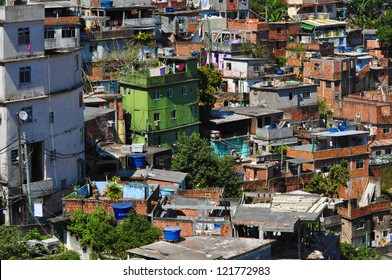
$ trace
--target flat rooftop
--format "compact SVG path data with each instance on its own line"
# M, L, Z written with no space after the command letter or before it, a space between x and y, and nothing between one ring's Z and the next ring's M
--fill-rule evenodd
M225 259L233 259L246 253L251 252L265 246L271 245L275 241L271 240L263 240L248 238L231 238L207 236L191 236L193 237L188 237L184 240L177 243L172 243L164 241L159 241L155 243L133 249L127 250L128 253L137 255L151 259L164 260L202 260Z

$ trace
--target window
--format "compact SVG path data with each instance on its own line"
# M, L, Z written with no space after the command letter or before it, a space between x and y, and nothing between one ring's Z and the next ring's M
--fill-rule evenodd
M160 99L160 92L158 91L154 91L153 94L153 99L155 100Z
M226 70L232 70L232 66L231 63L226 63Z
M18 163L18 149L14 149L12 150L11 151L11 163Z
M380 214L378 216L377 214L377 219L379 223L384 222L384 215Z
M292 100L293 98L293 92L290 92L289 95L289 100Z
M89 48L89 52L92 53L97 51L97 49L98 45L95 43L90 43Z
M28 107L21 108L21 112L22 111L26 112L28 117L27 118L27 119L23 121L23 123L27 123L32 122L32 107L30 106Z
M62 31L62 37L65 38L74 38L76 37L75 28L73 27L69 27L67 28L63 28Z
M331 88L331 82L330 81L326 81L326 88Z
M154 121L158 121L159 123L160 119L160 113L154 113Z
M193 88L189 88L189 94L192 95L193 93Z
M259 73L260 71L259 66L254 66L254 71L255 73Z
M171 88L167 90L167 97L170 98L173 96L173 91Z
M172 110L171 113L171 119L176 119L176 110Z
M320 85L320 80L318 79L314 79L314 84L318 86Z
M363 229L364 227L364 220L363 219L358 221L357 221L355 225L356 225L356 230Z
M382 154L381 151L382 150L377 150L375 153L376 156L380 156Z
M385 148L385 154L389 154L387 155L391 154L391 150L392 152L391 148L387 148L386 150Z
M340 87L340 82L339 81L335 81L334 83L335 87Z
M153 138L153 146L160 146L161 142L160 136L158 135L154 135Z
M320 64L319 63L315 63L314 66L314 70L320 70Z
M19 70L19 84L22 85L26 84L31 83L31 67L29 66L25 67L20 67Z
M282 30L279 26L277 29L277 33L279 34L282 33Z
M310 99L310 91L311 90L307 89L302 91L302 95L303 99Z
M54 28L45 28L44 33L44 38L47 39L53 39L55 34L55 32Z
M54 123L54 112L50 112L49 115L49 121L50 123Z
M332 5L328 5L326 6L327 10L328 13L332 13L333 11L333 6Z
M364 167L364 161L362 160L357 160L356 163L356 169L363 169Z
M29 27L25 27L23 28L18 28L18 45L25 45L30 44L30 32Z
M390 132L390 128L388 127L384 127L383 130L383 134L389 134Z
M322 13L323 12L323 8L325 7L322 6L317 6L317 13Z
M182 88L182 94L185 95L187 94L187 88L188 87L184 86Z
M330 169L331 164L322 164L321 167L321 171L322 173L326 173L329 172L329 167Z
M191 108L191 113L194 117L195 116L197 112L197 108L196 105L193 105L189 108Z

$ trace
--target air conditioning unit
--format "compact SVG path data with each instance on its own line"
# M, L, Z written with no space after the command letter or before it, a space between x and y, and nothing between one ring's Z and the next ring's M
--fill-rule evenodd
M160 121L159 120L155 120L154 123L155 126L158 126Z
M361 113L355 113L355 118L356 120L360 120L361 118Z
M313 56L312 52L306 52L305 55L306 58L312 58L312 54Z

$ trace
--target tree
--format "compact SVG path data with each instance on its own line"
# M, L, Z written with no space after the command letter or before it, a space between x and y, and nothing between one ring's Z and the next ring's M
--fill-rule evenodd
M122 220L122 223L117 223L113 215L107 213L98 206L92 214L86 214L79 210L72 212L71 217L71 222L67 229L78 238L81 245L89 247L92 251L93 258L103 258L107 255L111 255L118 259L125 259L126 255L126 250L146 245L158 240L161 235L161 230L157 228L143 217L131 210L126 218Z
M31 258L31 253L28 245L24 237L23 233L19 227L0 226L0 260L26 260Z
M382 10L385 4L389 4L392 2L389 0L365 0L361 1L355 0L349 0L346 5L347 9L347 16L348 14L350 24L356 27L365 28L374 28L377 20L382 14Z
M177 149L174 153L172 163L172 170L188 173L186 185L190 188L224 188L226 197L239 197L240 193L239 185L240 183L240 179L236 174L232 160L229 156L220 158L217 154L215 154L206 139L200 137L198 133L194 132L189 137L184 134L179 135L179 138L177 142Z
M206 113L209 113L212 108L213 108L215 103L217 99L215 95L222 82L222 75L217 71L207 65L198 68L199 88L199 99L200 105L206 109Z
M283 17L287 16L287 12L288 6L286 2L285 1L275 0L253 0L255 1L250 1L250 8L254 11L259 14L264 14L267 21L270 22L276 22L281 21Z
M341 164L339 165L330 166L329 168L328 177L321 174L316 175L309 181L304 190L313 193L323 193L327 196L331 196L338 195L339 189L342 187L346 187L348 182L351 178L347 165L347 160L342 160Z
M358 246L354 244L346 243L341 243L340 246L340 258L343 260L377 260L381 258L379 254L377 254L376 250L361 246Z
M263 44L254 44L250 42L246 42L241 46L241 50L243 54L249 57L254 58L262 58L267 60L270 58L270 54L267 46Z
M377 38L379 39L381 46L385 47L388 51L389 52L391 52L392 48L392 11L388 10L385 15L380 18L377 22L376 24L377 30Z

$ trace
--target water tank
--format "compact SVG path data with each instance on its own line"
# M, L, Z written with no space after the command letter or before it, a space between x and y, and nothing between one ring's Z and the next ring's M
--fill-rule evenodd
M131 168L137 169L141 169L145 168L145 155L143 154L130 154L132 155L128 155L128 166Z
M109 8L113 7L113 1L107 0L101 0L101 7Z
M129 212L133 209L133 205L132 203L128 203L122 202L124 203L116 203L112 205L112 206L116 220L121 220L127 217Z
M167 196L173 196L175 192L175 190L170 188L160 188L160 193L162 197Z
M352 48L350 47L346 47L345 51L348 52L352 52Z
M180 235L181 229L182 228L171 226L164 228L164 240L169 241L178 241L180 239Z
M279 75L283 75L284 71L282 69L278 69L277 71L276 69L276 74Z

